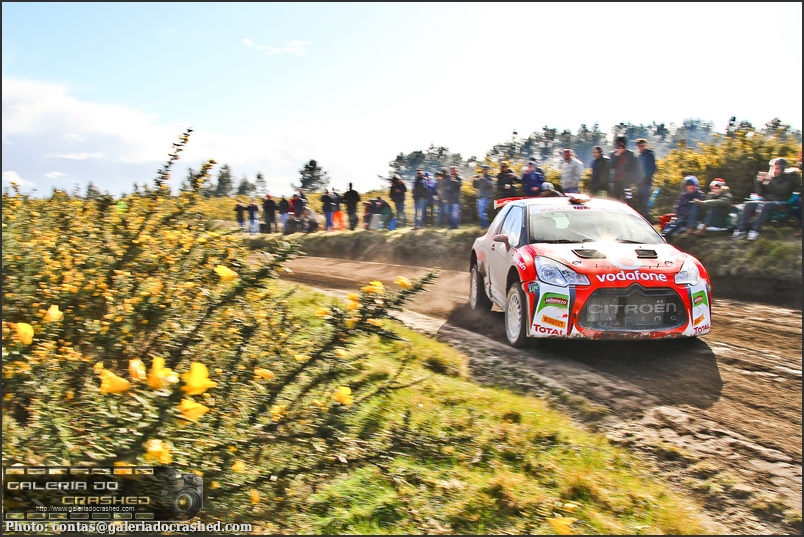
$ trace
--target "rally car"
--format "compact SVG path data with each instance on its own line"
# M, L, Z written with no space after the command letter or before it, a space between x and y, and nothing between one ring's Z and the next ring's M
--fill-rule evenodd
M558 337L564 338L613 339L696 337L711 330L711 284L705 268L696 258L673 247L638 213L626 204L614 200L592 199L582 194L571 194L565 197L537 198L510 198L496 201L495 207L501 209L485 234L474 242L470 260L470 304L473 309L491 309L493 303L504 310L507 340L515 347L523 346L528 338Z

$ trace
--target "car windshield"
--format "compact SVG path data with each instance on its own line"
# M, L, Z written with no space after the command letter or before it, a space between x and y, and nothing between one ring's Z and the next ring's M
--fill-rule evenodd
M619 210L609 210L597 209L586 206L552 207L531 206L529 218L529 243L577 243L606 241L639 244L662 244L663 240L657 232L639 216Z

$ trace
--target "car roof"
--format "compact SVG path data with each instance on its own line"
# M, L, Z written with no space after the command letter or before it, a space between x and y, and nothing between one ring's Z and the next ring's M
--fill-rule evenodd
M542 197L511 199L504 205L513 205L558 207L565 206L582 205L592 207L599 209L616 208L621 210L626 208L638 214L635 210L625 203L615 200L599 198L590 198L584 194L570 197L565 196L559 197Z

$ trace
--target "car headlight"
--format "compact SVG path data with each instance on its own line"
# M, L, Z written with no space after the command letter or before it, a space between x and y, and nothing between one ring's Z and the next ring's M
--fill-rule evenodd
M585 276L580 274L563 264L548 258L538 256L536 259L536 267L539 280L544 283L564 287L571 285L590 285L589 279Z
M690 257L687 257L683 264L681 269L675 276L675 283L678 285L688 284L689 285L695 285L699 283L701 279L699 270L696 265Z

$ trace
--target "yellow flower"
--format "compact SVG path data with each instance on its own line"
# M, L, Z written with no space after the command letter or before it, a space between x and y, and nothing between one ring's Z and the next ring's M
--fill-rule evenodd
M61 320L63 317L63 313L59 311L58 305L51 305L49 309L44 316L44 320L47 322L52 322Z
M383 325L382 321L375 319L370 318L365 320L367 323L377 327L382 327Z
M361 291L371 294L379 294L384 292L384 287L381 281L373 280L368 285L361 288Z
M308 355L298 354L294 357L297 361L302 362L309 360L310 358Z
M154 357L151 370L148 376L148 386L154 389L161 389L167 387L168 384L178 382L179 378L177 374L173 370L164 367L165 360L161 357Z
M216 387L218 383L209 380L207 367L203 364L199 362L191 362L191 371L181 375L182 380L187 384L180 389L188 395L200 395L210 388Z
M170 452L170 447L167 443L157 439L152 439L145 443L147 452L144 457L147 460L152 460L164 464L170 464L172 461L172 456Z
M138 358L136 358L129 361L129 374L132 379L136 381L146 380L147 376L146 368L142 361Z
M350 301L348 301L347 304L347 308L351 311L353 311L359 308L360 306L360 304L356 302Z
M236 460L233 465L232 468L233 471L238 473L242 472L245 468L246 466L244 461L240 460Z
M96 374L100 374L100 371L104 369L104 366L102 362L98 362L93 366L93 370Z
M351 390L349 387L341 386L334 391L333 397L340 403L344 405L350 405L355 401L351 395Z
M549 518L547 519L550 523L557 534L562 535L572 535L572 531L570 526L578 519L573 518L559 517L557 518Z
M354 328L358 320L359 319L354 318L350 318L350 319L345 320L344 324L347 329L351 329Z
M197 421L201 416L209 411L209 408L202 404L196 402L190 399L183 399L178 407L180 411L185 418L191 421Z
M407 279L407 278L399 276L394 282L395 284L404 289L410 289L412 286L411 282Z
M211 488L213 489L217 489L221 486L220 485L218 481L212 481L210 485Z
M126 391L130 388L130 383L129 381L118 376L109 370L101 369L99 373L101 380L100 391L102 394L111 393L122 393Z
M255 489L251 489L250 492L250 499L252 503L256 504L260 502L260 496L259 492Z
M277 421L281 420L286 410L286 405L273 405L270 410L271 416L273 421Z
M361 299L360 295L355 293L350 293L347 297L348 300L359 303Z
M348 357L348 352L343 349L339 348L334 351L335 355L340 358L344 358Z
M16 328L17 334L21 342L26 345L30 345L32 342L34 334L34 329L30 324L26 323L17 323Z
M221 280L225 282L233 280L237 278L238 274L229 268L222 265L217 265L214 271L220 276Z
M275 378L275 374L271 371L263 368L255 368L254 373L256 377L259 377L267 380L271 380Z
M315 315L320 317L324 317L330 314L330 310L327 308L319 308L321 309L317 310Z

